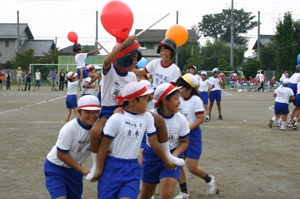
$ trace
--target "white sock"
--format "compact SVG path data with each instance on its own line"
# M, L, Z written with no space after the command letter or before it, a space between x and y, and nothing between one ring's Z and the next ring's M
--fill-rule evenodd
M168 159L174 164L179 166L183 166L185 162L184 161L183 159L175 157L170 153L169 145L169 141L168 141L164 143L160 143L160 145L164 151Z
M280 118L278 122L280 125L282 122L282 118Z
M296 122L298 118L296 117L294 117L294 122Z
M93 164L91 170L90 168L90 173L86 176L86 180L89 181L91 181L94 176L95 173L97 169L97 153L93 153L93 152L91 153L92 155Z
M296 123L293 125L297 126L298 124L298 122L294 122Z
M286 122L284 121L282 121L281 128L285 128Z
M276 120L276 117L272 117L273 122L277 121Z

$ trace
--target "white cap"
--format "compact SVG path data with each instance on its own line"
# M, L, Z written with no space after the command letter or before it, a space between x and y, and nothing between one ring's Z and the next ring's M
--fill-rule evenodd
M70 71L67 75L68 80L78 75L76 74L78 73L71 72Z
M148 89L153 89L152 85L151 85L150 81L146 80L142 80L138 82L140 83L146 87Z
M197 67L195 66L190 66L190 68L192 68L196 71L197 71Z
M86 70L89 71L90 71L95 68L92 64L90 64L86 66Z
M93 95L86 95L82 97L81 97L78 102L78 110L100 110L100 106L99 99Z
M284 80L282 81L284 85L290 84L289 83L289 79L287 77L286 79L282 79Z
M207 74L204 70L203 72L202 70L201 75L206 75L207 77Z
M184 80L190 85L194 88L198 86L198 82L196 77L194 75L190 74L184 74L186 75L182 76L183 81Z
M120 96L116 95L115 99L117 99L119 100L118 105L120 105L120 107L123 103L123 101L127 101L131 99L134 99L138 97L147 95L153 93L154 90L152 89L147 89L142 83L138 82L130 82L123 88L120 94Z
M219 71L219 69L217 68L215 68L211 71L214 73Z
M157 106L161 100L173 92L180 89L182 87L176 87L169 83L164 83L160 85L156 88L154 95L155 107L157 107Z

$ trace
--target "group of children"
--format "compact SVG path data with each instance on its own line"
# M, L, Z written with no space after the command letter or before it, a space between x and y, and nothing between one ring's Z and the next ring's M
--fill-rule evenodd
M142 199L153 198L157 184L160 184L160 198L174 198L174 190L178 180L181 191L175 198L189 198L184 171L182 167L186 162L188 170L205 181L208 195L215 191L215 178L198 165L202 150L202 134L200 126L204 120L204 108L203 101L207 99L209 94L211 99L210 111L216 98L220 117L221 109L220 105L222 80L220 78L218 69L213 70L214 76L206 80L207 73L201 74L199 94L199 81L195 75L189 74L180 77L180 70L172 61L175 55L176 45L172 39L164 39L159 45L157 52L162 57L152 61L141 70L135 69L136 64L142 57L141 53L145 48L141 48L134 34L115 47L104 60L102 75L100 100L92 94L85 90L77 105L77 83L82 80L85 89L92 88L97 76L92 65L85 66L84 59L94 53L81 53L80 44L74 44L73 48L76 53L77 73L70 72L67 74L68 80L68 95L66 101L68 112L65 125L61 129L56 143L47 156L44 170L47 188L52 198L81 198L83 176L89 181L94 182L98 181L98 198L137 198ZM81 165L91 152L93 163L91 170L86 169ZM71 109L74 109L75 119L69 121ZM153 84L150 83L148 72L153 75Z

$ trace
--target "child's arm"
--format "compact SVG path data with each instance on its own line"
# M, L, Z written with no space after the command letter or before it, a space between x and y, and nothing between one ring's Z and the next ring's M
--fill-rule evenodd
M118 46L110 53L107 55L104 61L103 68L103 74L106 74L107 71L111 65L111 63L122 49L127 45L131 43L137 39L136 35L131 35L133 36L130 36Z
M188 137L181 139L180 137L179 140L180 144L172 154L173 156L178 157L184 152L185 152L188 147L189 143L189 137Z
M64 152L57 151L57 157L62 161L72 168L78 171L84 175L85 177L90 171L86 169L85 169L79 164L71 158L71 156L67 153L62 153Z
M223 87L223 82L219 76L218 76L220 83L220 87Z
M84 84L84 87L87 88L93 88L94 90L95 86L94 84L90 85L90 83L86 81Z
M88 55L92 55L96 53L97 52L103 48L101 47L97 49L88 53Z
M200 114L196 114L197 118L197 119L190 127L190 131L194 130L196 128L201 124L204 122L204 114L202 113L198 113Z
M147 73L145 69L145 67L141 69L138 69L134 68L133 71L136 75L137 76L142 76L146 74Z

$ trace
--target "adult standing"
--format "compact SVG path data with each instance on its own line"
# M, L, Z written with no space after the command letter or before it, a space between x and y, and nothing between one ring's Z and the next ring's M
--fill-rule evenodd
M39 91L39 88L41 84L41 72L40 74L39 69L36 69L35 76L34 75L35 81L35 86L33 91L35 91L36 87L37 85L38 87L37 91Z
M27 87L28 84L28 91L30 91L31 81L32 74L31 74L29 69L27 69L26 76L26 80L25 87L24 91L26 91Z
M6 90L10 90L10 89L11 75L7 69L7 73L5 73L6 86Z
M65 76L64 69L62 69L60 73L59 79L60 78L59 80L60 82L59 86L59 90L63 91L64 86Z
M64 82L66 86L66 90L68 88L67 84L68 85L67 75L69 72L70 71L66 71L65 79Z
M4 73L2 72L2 68L0 68L0 89L2 92L3 83L4 79L3 81Z
M49 75L47 76L51 78L51 89L53 92L55 88L55 91L57 91L56 82L57 82L56 79L57 75L52 68L51 71Z
M22 76L24 72L22 71L21 67L18 67L18 70L16 72L17 77L18 91L20 91L20 86L22 91L23 91Z
M260 77L259 75L261 85L258 89L258 92L261 88L263 90L261 92L265 91L264 90L264 72L262 69L260 72Z

